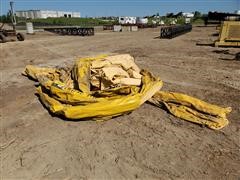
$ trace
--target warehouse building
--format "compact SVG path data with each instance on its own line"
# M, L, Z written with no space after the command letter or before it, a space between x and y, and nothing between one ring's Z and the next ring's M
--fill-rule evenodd
M79 19L80 15L80 12L70 12L60 11L44 10L28 10L24 11L16 11L16 16L19 17L29 18L32 19L41 18L45 19L49 17L67 17L65 18L78 17Z

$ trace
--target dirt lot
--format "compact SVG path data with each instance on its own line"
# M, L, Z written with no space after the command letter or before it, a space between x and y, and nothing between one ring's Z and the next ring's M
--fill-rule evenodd
M23 42L13 42L1 44L0 60L1 64L1 131L0 135L1 149L1 179L133 179L137 178L144 179L236 179L240 177L240 156L239 152L240 142L240 105L240 61L226 60L234 57L230 55L219 54L214 51L227 49L194 45L199 41L210 41L217 38L211 35L216 31L214 27L195 27L192 32L170 40L161 40L156 38L159 34L159 29L149 29L130 33L98 32L92 37L79 37L59 36L43 32L27 36L27 40ZM35 93L34 82L20 75L27 64L42 65L60 65L71 63L78 57L97 55L103 53L129 53L136 58L136 63L141 67L149 70L160 77L164 82L164 90L182 92L222 106L232 106L233 112L228 116L231 124L219 131L211 130L176 118L165 111L149 104L145 104L131 114L113 119L105 122L83 121L74 122L70 121L65 121L57 117L52 117L39 101ZM230 53L240 52L238 48L228 48Z

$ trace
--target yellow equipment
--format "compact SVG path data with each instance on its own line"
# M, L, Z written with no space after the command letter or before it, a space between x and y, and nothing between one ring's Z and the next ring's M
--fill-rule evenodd
M83 119L104 120L124 114L128 113L141 106L144 102L148 101L155 105L160 107L165 106L169 112L178 117L185 120L204 125L212 129L220 129L226 126L228 122L226 115L231 112L231 107L224 108L204 102L198 99L179 93L159 91L164 83L159 78L154 76L148 71L139 69L130 55L117 55L113 56L102 56L91 58L83 58L77 61L73 67L69 69L59 68L48 68L38 67L27 65L24 74L39 82L39 86L37 88L37 92L42 102L52 113L63 116L67 118L76 120Z
M240 47L240 21L224 21L221 26L221 27L219 35L219 39L215 42L215 46L219 46L234 47Z

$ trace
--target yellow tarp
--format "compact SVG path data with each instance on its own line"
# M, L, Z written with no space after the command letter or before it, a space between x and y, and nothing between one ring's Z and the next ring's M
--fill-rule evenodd
M227 121L226 115L231 112L231 108L229 106L228 108L224 108L208 103L205 102L193 97L184 94L171 92L158 91L149 101L154 104L161 107L162 103L169 111L169 112L180 118L196 123L200 124L205 125L212 129L220 129L227 125L228 123L228 119Z
M27 65L24 74L40 83L37 88L37 92L42 102L52 113L60 115L70 119L92 119L97 120L106 119L128 113L134 110L147 101L161 107L164 105L170 113L182 119L196 123L205 125L212 129L220 129L227 125L228 121L225 115L231 112L231 108L224 108L204 102L200 100L180 93L166 92L160 91L163 83L159 78L155 77L149 72L145 70L140 70L134 62L133 56L125 55L106 56L106 55L90 58L84 58L77 60L73 67L69 69L51 68L45 68Z

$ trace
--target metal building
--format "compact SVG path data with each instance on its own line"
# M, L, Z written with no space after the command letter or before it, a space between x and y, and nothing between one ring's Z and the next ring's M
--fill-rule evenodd
M49 17L64 17L68 18L75 17L81 17L80 14L80 12L70 12L60 11L44 10L28 10L24 11L16 11L16 16L19 17L29 18L32 19L41 18L45 19Z

